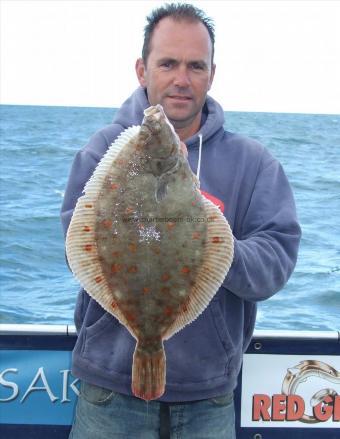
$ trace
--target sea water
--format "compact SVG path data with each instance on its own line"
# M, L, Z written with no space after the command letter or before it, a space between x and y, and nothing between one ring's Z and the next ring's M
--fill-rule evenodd
M0 236L0 323L73 324L73 311L79 286L66 266L64 255L64 243L59 213L70 168L74 155L88 140L93 133L111 121L116 110L97 108L23 106L9 106L1 105L0 214L1 225ZM303 234L298 260L294 273L285 287L270 299L260 303L257 324L257 329L328 330L340 330L340 115L320 115L225 112L225 128L252 137L263 143L282 164L291 183L294 193Z

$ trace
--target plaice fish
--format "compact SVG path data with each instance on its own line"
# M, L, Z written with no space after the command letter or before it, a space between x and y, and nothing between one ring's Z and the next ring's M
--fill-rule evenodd
M200 193L197 179L190 169L188 162L181 149L179 139L161 106L145 109L142 126L126 129L110 147L99 163L78 201L67 233L66 246L68 260L73 273L87 292L107 311L120 321L137 341L132 363L132 391L134 395L145 400L157 399L164 393L166 380L166 361L163 342L198 317L208 305L223 281L230 267L233 257L233 237L228 223L218 208Z

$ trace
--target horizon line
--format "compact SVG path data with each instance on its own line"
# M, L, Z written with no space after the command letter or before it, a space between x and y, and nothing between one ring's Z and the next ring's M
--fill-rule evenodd
M223 112L246 113L254 113L277 114L286 114L309 115L313 115L336 116L340 116L340 111L339 113L333 112L321 112L307 111L303 111L271 110L240 110L226 109L223 107ZM89 108L98 109L108 109L117 110L121 107L110 106L82 105L72 105L50 104L33 104L1 103L0 101L0 107L7 106L30 107L42 107L65 108L78 108L91 109Z

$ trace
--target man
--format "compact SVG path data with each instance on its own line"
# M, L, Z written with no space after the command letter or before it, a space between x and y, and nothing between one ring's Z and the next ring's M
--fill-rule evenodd
M76 202L99 160L120 132L132 125L141 124L144 108L158 103L162 104L179 137L187 145L189 162L194 172L200 173L201 192L220 206L233 231L235 251L233 264L223 284L207 308L196 320L166 342L167 374L166 392L159 400L147 404L131 395L131 366L135 341L124 327L113 317L106 312L82 290L79 295L75 315L78 338L73 355L73 374L82 379L81 390L74 426L70 437L75 439L98 438L156 438L161 437L194 438L235 439L233 394L242 360L242 355L250 342L256 318L256 302L270 297L286 283L295 265L300 235L291 189L279 163L257 142L223 130L224 114L219 104L207 95L215 75L214 54L214 31L210 20L199 10L189 5L168 5L152 12L146 27L142 59L137 60L136 73L141 86L122 106L115 116L114 123L96 133L85 147L76 156L65 195L62 211L62 219L66 233Z

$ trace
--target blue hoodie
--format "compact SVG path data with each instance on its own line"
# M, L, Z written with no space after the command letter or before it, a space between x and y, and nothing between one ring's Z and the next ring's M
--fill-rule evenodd
M291 189L280 163L258 142L224 130L224 113L220 105L210 97L206 98L200 131L185 142L189 153L189 162L193 171L197 171L200 133L203 140L200 175L201 189L207 197L219 204L233 231L235 255L230 271L208 307L196 320L164 343L166 355L166 391L160 400L169 402L198 400L219 396L233 390L236 386L242 360L242 355L249 343L254 329L256 314L256 302L270 297L285 285L295 265L300 238L300 228L297 221L295 205ZM102 309L85 291L80 290L75 311L75 324L79 335L74 349L72 371L75 376L94 384L131 396L131 371L135 340L120 322ZM88 143L75 157L65 194L61 215L65 234L78 198L100 159L119 133L128 127L141 124L144 110L149 104L144 90L139 87L117 112L113 123L94 134Z

